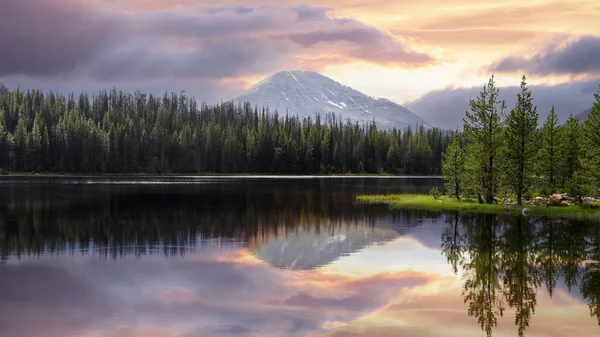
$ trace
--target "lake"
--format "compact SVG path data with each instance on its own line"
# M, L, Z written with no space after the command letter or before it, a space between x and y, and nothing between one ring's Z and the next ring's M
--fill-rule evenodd
M225 177L0 177L0 337L65 337L340 336L599 336L600 324L600 224L557 219L394 210L382 205L365 205L354 202L356 194L425 192L443 182L437 178Z

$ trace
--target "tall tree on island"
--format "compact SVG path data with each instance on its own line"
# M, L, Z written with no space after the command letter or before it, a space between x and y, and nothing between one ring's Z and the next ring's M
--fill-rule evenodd
M453 140L447 148L443 155L442 164L442 173L444 177L447 193L453 195L458 200L462 191L465 172L465 160L464 151L460 143L460 136L458 132L453 135Z
M527 87L525 75L521 82L521 92L518 94L516 106L510 112L506 120L505 139L505 145L502 152L503 180L506 185L516 196L517 205L522 205L523 194L529 191L533 184L535 175L535 166L539 149L539 137L537 132L538 118L537 108L533 104L533 100L531 92Z
M564 127L564 141L560 145L560 151L563 155L563 159L561 165L561 178L560 183L561 187L565 187L569 181L573 178L574 174L580 170L581 164L580 159L581 147L582 127L580 124L578 119L571 113Z
M556 192L559 184L558 179L560 175L559 165L563 159L562 153L560 151L560 147L563 142L563 131L560 127L554 104L542 128L539 166L539 173L543 178L542 189L545 190L546 194L551 194Z
M592 186L592 190L589 192L597 193L600 188L600 85L596 94L594 94L595 100L592 110L587 119L584 123L583 128L584 129L583 136L584 153L583 162L585 172L591 174Z
M464 120L465 149L467 153L467 182L469 191L477 196L479 202L490 204L496 201L494 197L498 187L500 172L499 154L503 143L503 119L506 107L505 102L498 99L499 91L495 85L494 75L492 75L488 82L483 88L477 100L470 100L470 112L467 110Z

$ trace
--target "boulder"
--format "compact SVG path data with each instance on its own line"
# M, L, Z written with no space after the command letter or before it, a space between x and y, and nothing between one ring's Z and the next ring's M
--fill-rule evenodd
M540 197L537 197L534 199L532 204L538 206L544 205L546 204L546 200L544 198Z
M561 200L560 206L567 207L565 206L569 206L571 205L569 201L567 200L563 200L562 202Z
M549 205L552 206L562 206L563 201L568 201L567 195L565 194L555 194L551 195L548 201Z

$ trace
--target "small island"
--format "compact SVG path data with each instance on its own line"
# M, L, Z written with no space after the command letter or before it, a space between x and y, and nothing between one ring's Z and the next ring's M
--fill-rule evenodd
M392 207L434 210L447 210L484 213L536 215L569 218L600 220L600 138L600 87L594 96L595 102L587 119L582 123L571 114L565 124L560 124L553 106L542 127L538 129L538 113L524 75L521 82L521 89L515 106L506 114L506 103L498 99L499 91L492 76L476 100L470 100L470 111L466 112L463 131L453 133L449 146L443 152L442 168L445 184L443 193L435 188L427 195L402 194L380 195L363 195L357 197L360 202L388 204Z

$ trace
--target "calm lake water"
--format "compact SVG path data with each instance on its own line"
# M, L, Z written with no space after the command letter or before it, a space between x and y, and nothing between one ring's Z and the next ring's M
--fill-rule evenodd
M390 210L386 206L356 204L355 195L367 193L425 192L441 183L440 179L352 178L163 178L139 177L130 179L55 177L0 178L0 337L65 337L328 336L599 336L600 328L600 224L575 221L486 215Z

